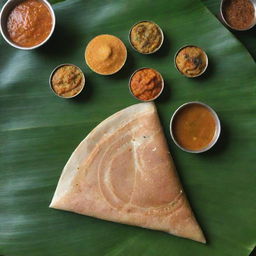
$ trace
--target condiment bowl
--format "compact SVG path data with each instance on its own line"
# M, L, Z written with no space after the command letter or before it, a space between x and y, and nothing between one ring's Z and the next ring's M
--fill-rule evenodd
M85 84L85 77L83 71L77 66L73 64L68 63L65 63L61 64L54 68L50 75L49 80L49 82L50 88L55 95L59 97L64 99L68 99L73 98L80 94L84 88ZM54 73L60 68L64 66L73 66L78 69L81 73L83 77L83 84L81 90L76 94L72 96L66 97L60 95L56 93L54 89L53 88L52 84L52 80Z
M200 76L204 74L208 66L209 60L208 61L208 56L204 50L200 47L193 45L185 45L183 46L177 50L177 51L174 57L174 65L176 69L177 69L179 73L188 78L195 78ZM206 63L205 67L198 75L190 76L185 75L184 73L180 71L177 65L176 60L177 57L181 50L182 50L187 47L196 47L200 49L204 54L206 58Z
M25 50L31 50L39 47L46 43L54 32L56 20L54 11L52 7L48 1L46 0L39 0L42 2L47 6L50 12L52 19L52 28L49 34L46 39L42 42L34 46L28 47L23 47L16 44L9 39L7 28L7 24L8 16L15 6L24 1L25 0L8 0L2 8L0 15L0 30L3 37L8 44L18 49Z
M201 153L207 151L213 147L216 143L220 135L221 131L221 126L220 121L217 114L216 113L211 107L204 103L197 101L191 101L193 102L188 102L181 105L173 114L170 121L170 132L172 139L177 146L184 151L190 153ZM193 105L194 104L198 104L208 109L212 115L215 121L215 132L213 138L209 144L205 147L199 150L190 150L180 145L176 139L174 133L173 129L174 120L177 115L181 110L189 105Z
M256 25L256 0L248 0L253 4L254 10L254 18L251 25L249 27L242 29L236 28L230 25L226 20L224 16L223 10L224 4L227 0L221 0L220 7L220 15L222 20L226 26L234 30L239 31L246 31L250 29Z
M145 67L141 67L143 68L140 68L134 71L130 77L128 85L129 86L129 90L132 96L136 99L144 102L148 102L156 100L161 94L164 88L164 80L161 74L156 70L152 68ZM131 87L131 83L132 77L139 71L144 69L151 69L153 70L160 75L161 80L162 84L162 87L159 93L153 98L149 100L143 100L135 96L132 91Z
M161 28L158 24L153 21L146 20L142 20L142 21L137 22L134 24L133 25L129 31L129 33L128 37L131 47L136 51L142 54L149 55L154 53L158 51L161 47L164 41L164 34ZM132 29L138 24L143 22L149 22L155 24L159 30L161 34L161 38L162 38L160 45L153 51L148 53L144 53L142 52L137 50L133 45L131 41L131 35Z
M85 61L88 67L94 72L100 75L108 76L114 74L118 72L122 69L126 62L127 58L127 49L125 45L121 39L116 36L108 34L100 34L92 39L87 45L85 51ZM111 68L111 65L115 67L118 63L117 68L110 71L104 70L104 68ZM92 45L95 45L95 40L99 46L96 51ZM90 59L94 59L94 64L91 63ZM99 70L99 67L103 68L103 70ZM117 59L113 57L117 55ZM111 61L108 64L107 61Z

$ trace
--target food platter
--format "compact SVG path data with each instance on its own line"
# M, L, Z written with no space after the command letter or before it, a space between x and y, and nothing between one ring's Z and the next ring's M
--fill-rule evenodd
M253 115L256 106L255 99L255 64L245 48L219 22L199 1L173 1L172 6L164 0L158 2L146 1L71 1L67 0L53 5L57 20L56 29L50 40L41 48L30 52L13 49L1 39L1 136L3 141L1 149L1 179L2 183L0 193L1 206L0 223L0 254L8 255L84 255L187 255L188 251L196 255L248 255L255 245L255 185L256 179L254 164L255 121ZM137 69L146 66L158 70L164 78L165 88L156 103L167 140L184 187L196 216L206 235L208 243L204 245L158 232L104 221L71 213L52 210L48 207L64 164L80 141L100 122L115 112L138 102L129 94L128 81L131 74ZM222 133L217 144L208 152L201 155L193 155L182 151L172 142L169 132L169 124L171 116L180 105L189 101L202 101L214 108L220 119L222 126ZM95 36L104 33L112 34L123 40L128 50L127 62L119 73L106 77L95 74L85 65L84 52L87 43ZM61 99L52 94L47 82L52 69L61 63L72 63L80 67L85 74L86 89L74 99ZM154 20L163 30L165 39L161 49L153 55L144 56L136 52L129 46L128 35L130 27L140 20ZM190 80L178 73L173 64L174 54L182 45L198 45L205 50L209 58L209 65L205 74L201 77Z

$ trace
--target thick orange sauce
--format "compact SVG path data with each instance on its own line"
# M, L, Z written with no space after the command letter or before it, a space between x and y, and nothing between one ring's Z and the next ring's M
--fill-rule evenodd
M10 39L16 44L23 47L30 47L38 45L46 39L50 33L52 28L52 17L50 12L48 8L42 1L38 0L25 0L16 6L10 13L8 17L7 24L7 29Z
M215 135L216 129L216 122L214 117L210 110L204 106L199 104L194 103L186 106L180 109L175 116L172 124L173 134L176 141L180 146L188 150L196 151L197 150L201 150L207 147L213 140Z
M130 86L132 92L135 97L141 100L146 101L152 100L154 99L160 94L163 87L163 81L161 75L156 71L150 68L144 68L139 70L133 75L131 79Z

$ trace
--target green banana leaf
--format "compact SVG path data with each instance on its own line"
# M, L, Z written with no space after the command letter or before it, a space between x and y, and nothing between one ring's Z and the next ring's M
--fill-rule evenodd
M53 5L57 20L56 30L50 41L44 47L31 51L23 51L12 48L1 37L0 42L0 124L1 128L0 189L0 255L11 256L121 256L129 255L154 256L184 256L188 255L207 256L248 256L256 244L256 180L255 157L256 121L255 117L256 99L255 63L245 48L208 10L199 0L161 0L157 1L145 0L66 0ZM207 245L180 238L164 233L105 221L72 213L50 209L48 207L63 167L78 143L100 122L115 112L138 102L129 94L128 81L130 75L135 69L146 66L157 69L165 78L165 90L156 103L168 143L184 187L196 216L207 238ZM172 114L178 106L185 102L196 100L205 102L214 108L219 115L222 126L222 133L218 143L209 152L201 154L190 154L182 151L172 142L169 132L169 122ZM118 74L110 76L101 76L94 73L85 65L84 50L87 43L95 36L104 33L116 35L124 41L128 50L128 59L126 65ZM82 68L86 76L86 87L82 94L76 98L67 100L56 97L49 88L48 79L53 68L60 63L74 63ZM132 50L128 42L128 31L135 22L146 19L153 20L161 26L165 35L164 45L158 53L148 56L142 55ZM196 79L188 79L179 74L173 64L173 58L176 51L185 44L194 44L200 46L209 54L209 65L206 75Z
M254 59L255 61L256 59L256 51L255 42L256 44L255 35L256 29L254 26L253 28L247 31L237 31L230 29L233 34L244 44ZM216 17L220 20L221 20L220 9L220 0L202 0L202 1Z

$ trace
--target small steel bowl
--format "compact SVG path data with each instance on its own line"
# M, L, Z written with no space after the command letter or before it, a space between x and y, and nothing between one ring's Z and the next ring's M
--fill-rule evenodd
M158 98L161 94L164 88L164 80L161 74L156 70L152 68L145 67L141 67L143 68L140 68L134 71L130 77L128 85L129 86L129 90L132 96L136 99L144 102L148 102L153 101ZM153 98L154 99L147 100L143 100L139 98L136 97L133 93L131 87L131 81L132 77L139 71L144 69L151 69L155 71L155 72L159 74L162 82L162 86L161 90L158 95Z
M231 26L226 20L223 13L223 6L226 0L221 0L220 7L220 12L221 18L225 25L230 28L237 31L246 31L250 29L255 26L256 22L256 0L248 0L253 4L254 10L254 18L252 24L247 28L243 29L239 29Z
M193 45L185 45L183 46L177 50L177 51L174 57L174 64L176 68L179 72L180 73L184 76L188 78L195 78L200 76L204 74L208 66L209 61L208 58L208 57L205 51L200 47ZM205 55L206 59L206 65L205 67L200 74L193 76L188 76L184 74L184 73L180 71L176 63L176 59L180 51L184 49L185 48L187 47L196 47L200 49Z
M46 0L39 0L41 1L47 6L51 14L52 20L52 28L47 38L42 42L41 43L34 46L28 47L23 47L16 44L12 41L9 38L7 28L7 23L8 17L11 11L20 3L24 1L25 0L8 0L2 8L0 15L0 30L3 37L8 44L18 49L25 50L31 50L39 47L46 43L54 32L56 20L54 11L52 7L48 1Z
M143 20L141 21L140 21L134 24L129 31L129 33L128 37L131 47L136 51L142 54L143 54L147 55L152 54L158 51L161 47L163 43L164 39L164 34L160 26L154 22L153 21ZM142 23L143 22L149 22L155 24L158 28L161 34L162 39L160 45L153 51L148 53L144 53L137 50L133 45L131 41L131 33L133 28L140 23Z
M220 121L217 114L216 113L211 107L204 103L198 101L194 101L192 102L188 102L181 105L173 114L170 121L170 132L172 139L177 146L184 151L190 153L201 153L207 151L213 147L216 143L220 135L221 131L221 126ZM203 106L207 108L212 114L215 120L216 124L215 134L214 137L211 142L208 146L200 150L190 150L183 147L176 141L173 131L173 122L178 112L185 107L193 104L198 104Z
M50 75L49 80L49 84L51 89L55 95L61 98L68 99L73 98L80 94L83 89L84 89L85 83L85 77L83 71L77 66L73 64L67 63L63 63L65 64L61 64L54 68ZM80 71L83 76L83 84L81 89L78 93L74 95L69 97L65 97L60 95L55 92L52 86L52 80L54 73L60 68L64 66L73 66L75 67Z

